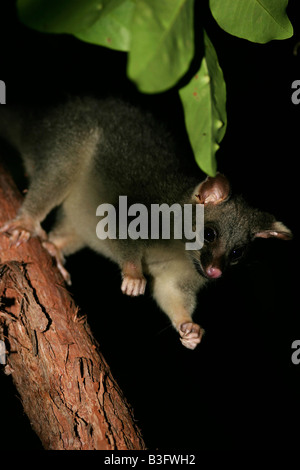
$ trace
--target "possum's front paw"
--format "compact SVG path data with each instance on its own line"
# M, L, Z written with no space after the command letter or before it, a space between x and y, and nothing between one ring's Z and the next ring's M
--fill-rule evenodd
M182 323L179 328L180 340L183 345L189 349L195 349L198 344L200 343L202 338L204 334L204 329L200 327L201 326L192 322L185 322L187 323Z
M146 280L143 276L136 278L133 277L129 275L124 275L121 287L122 292L125 294L130 296L134 296L143 295L145 291L146 284Z
M10 246L14 245L17 247L23 243L28 241L32 237L40 237L42 241L47 239L47 234L42 228L39 222L34 221L31 217L27 216L19 216L14 219L4 224L0 229L0 233L5 233L9 235L10 239Z

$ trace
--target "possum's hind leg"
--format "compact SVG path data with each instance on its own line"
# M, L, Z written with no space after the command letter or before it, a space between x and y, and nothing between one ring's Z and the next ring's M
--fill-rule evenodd
M69 255L79 250L85 246L84 242L81 238L75 231L72 226L69 222L66 216L63 215L63 210L61 209L57 224L49 234L49 239L43 242L43 246L48 252L56 261L57 266L67 284L71 285L71 279L70 275L64 266L65 260L65 255Z
M59 121L53 121L49 128L41 123L37 136L28 135L20 149L30 180L29 188L22 205L14 219L7 222L0 228L0 232L9 234L12 244L18 245L32 237L36 236L46 241L47 236L40 224L50 212L54 208L62 204L62 203L74 188L79 177L88 168L95 151L100 136L97 128L78 129L75 125L68 128ZM62 139L60 133L64 133L64 139ZM77 139L73 138L78 133Z
M30 237L35 236L39 237L42 241L47 239L47 234L42 228L39 222L34 220L31 216L27 214L23 214L22 216L18 215L16 218L5 223L0 229L0 233L4 233L9 235L10 239L10 245L14 245L18 247L22 243L28 241Z

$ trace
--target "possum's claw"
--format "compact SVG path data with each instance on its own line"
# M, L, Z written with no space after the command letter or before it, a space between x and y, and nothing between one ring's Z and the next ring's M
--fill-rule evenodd
M41 225L30 217L26 216L20 216L4 224L0 229L0 233L5 233L9 235L10 239L10 246L15 246L17 247L26 242L32 237L38 237L42 240L46 240L47 236L46 232L42 229Z
M64 257L58 248L52 242L48 241L46 232L42 228L40 224L27 216L19 216L0 227L0 233L8 234L10 239L10 246L14 246L19 247L22 243L26 243L31 237L38 237L41 239L43 247L47 250L50 255L55 258L59 270L68 285L71 285L71 280L70 275L63 265L64 261Z
M132 296L144 295L146 284L146 279L142 276L138 278L132 278L134 277L128 275L124 275L121 287L122 292L127 295Z
M195 349L198 344L200 343L205 331L199 325L192 322L187 322L182 324L181 324L179 328L180 340L181 342L186 348L191 349Z
M71 277L68 271L65 269L64 264L65 259L61 251L54 243L46 240L47 241L43 241L42 245L53 258L55 258L57 267L60 272L62 275L65 281L68 285L71 285Z
M22 243L26 242L30 239L31 235L31 234L29 231L25 230L14 229L11 234L10 237L10 244L9 242L10 247L15 245L17 247L21 245Z

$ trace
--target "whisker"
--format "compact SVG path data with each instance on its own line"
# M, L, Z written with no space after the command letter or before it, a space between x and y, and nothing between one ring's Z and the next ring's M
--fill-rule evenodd
M156 335L157 336L161 334L167 330L171 328L173 328L172 324L167 325L165 328L164 328L157 332Z

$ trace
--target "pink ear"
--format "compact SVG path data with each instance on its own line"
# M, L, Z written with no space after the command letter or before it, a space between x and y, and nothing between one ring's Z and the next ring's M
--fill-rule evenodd
M208 176L195 190L196 194L197 202L201 204L207 204L209 203L215 205L220 203L224 201L229 198L230 192L230 185L226 177L219 172L215 177Z
M272 224L272 226L269 230L265 230L259 231L253 236L256 238L276 238L284 240L291 240L293 237L292 232L282 223L278 221L277 221Z

